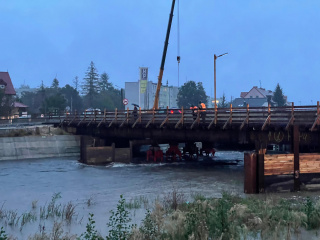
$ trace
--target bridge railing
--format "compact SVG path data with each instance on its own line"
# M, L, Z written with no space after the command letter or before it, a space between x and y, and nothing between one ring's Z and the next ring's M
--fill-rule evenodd
M62 124L69 125L84 125L97 124L98 127L102 126L113 127L148 127L152 126L159 127L171 127L180 128L181 126L192 128L198 125L206 126L209 129L215 126L221 127L224 129L231 127L238 127L241 129L248 125L259 127L263 130L270 124L285 127L287 130L291 125L296 124L308 126L312 131L320 122L320 107L318 102L316 106L295 106L273 107L269 106L265 107L249 107L249 104L245 107L238 107L234 108L231 104L229 108L208 108L204 111L198 110L194 111L190 109L173 109L143 110L121 110L115 109L115 111L86 111L81 114L75 113L66 114Z

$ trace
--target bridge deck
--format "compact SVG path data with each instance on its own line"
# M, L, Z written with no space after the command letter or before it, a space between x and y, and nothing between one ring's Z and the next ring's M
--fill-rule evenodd
M206 111L193 113L191 109L178 109L144 110L139 110L136 113L132 110L115 110L115 112L104 111L103 113L93 112L86 112L83 114L68 114L61 123L63 126L89 126L92 124L98 127L127 128L136 128L140 127L147 128L172 128L181 129L179 128L191 129L195 128L199 125L208 129L218 128L222 129L235 128L243 129L247 126L254 127L262 131L269 126L282 127L286 129L293 125L298 125L311 131L317 130L320 123L320 109L319 104L315 106L267 107L253 108L246 107L242 108L218 108L214 109L208 108ZM205 114L205 119L201 118L203 113Z

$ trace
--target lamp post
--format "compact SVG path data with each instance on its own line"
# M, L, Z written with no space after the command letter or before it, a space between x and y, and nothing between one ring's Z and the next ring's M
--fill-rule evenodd
M214 102L215 110L217 106L216 105L216 59L224 55L228 54L229 53L225 53L223 54L222 54L218 56L217 57L215 53L214 56Z
M123 88L119 87L119 86L115 84L113 85L121 90L119 90L120 92L120 96L121 100L120 101L120 105L118 106L122 106L122 102L124 98L123 93ZM125 107L124 108L125 110Z

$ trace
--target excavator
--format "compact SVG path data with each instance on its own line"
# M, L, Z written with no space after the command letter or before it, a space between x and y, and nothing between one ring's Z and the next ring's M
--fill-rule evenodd
M174 9L175 4L175 0L172 1L171 11L169 16L169 20L167 30L165 41L162 58L158 80L156 92L155 97L153 109L157 109L159 108L159 97L160 89L162 84L162 80L165 62L168 45L171 27ZM180 62L180 56L177 56L177 60L179 64Z

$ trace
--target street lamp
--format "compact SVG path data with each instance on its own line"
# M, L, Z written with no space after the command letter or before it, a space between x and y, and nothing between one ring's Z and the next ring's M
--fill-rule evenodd
M229 53L226 53L222 54L218 56L217 57L214 53L214 105L216 110L216 59L224 55L228 54Z

